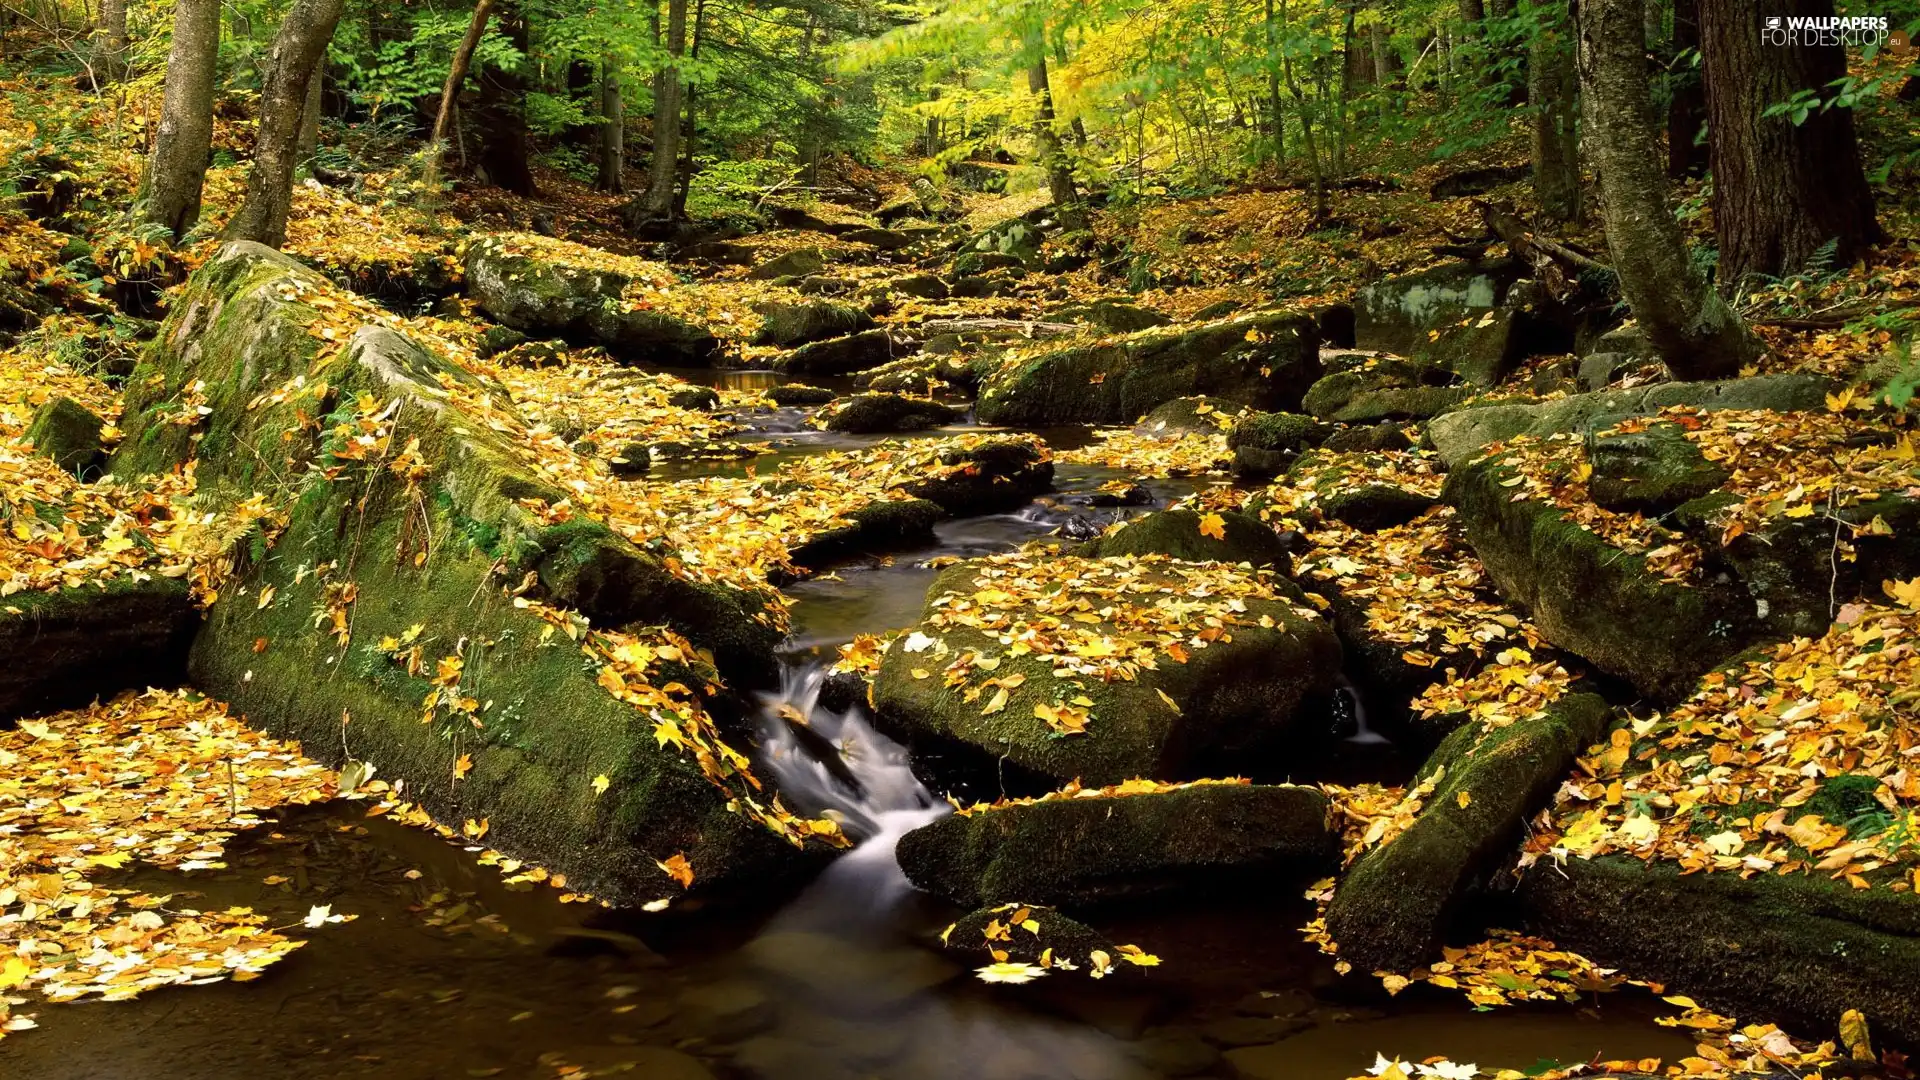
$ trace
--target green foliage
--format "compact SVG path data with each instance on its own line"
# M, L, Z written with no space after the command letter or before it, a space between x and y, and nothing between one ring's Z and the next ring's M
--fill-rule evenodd
M697 160L699 168L691 183L688 198L688 214L694 218L751 221L754 217L760 195L768 188L792 178L796 167L784 162L766 159L734 160L700 156Z

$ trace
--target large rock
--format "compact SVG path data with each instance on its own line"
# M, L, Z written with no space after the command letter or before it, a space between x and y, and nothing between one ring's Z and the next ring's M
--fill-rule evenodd
M1290 568L1290 554L1271 526L1250 515L1229 511L1219 513L1221 536L1201 531L1205 522L1202 513L1184 509L1171 509L1139 517L1111 533L1086 544L1075 553L1083 558L1160 555L1184 561L1242 563L1286 574Z
M0 598L0 655L7 657L0 669L0 723L107 698L122 690L175 686L185 681L187 653L200 619L184 582L151 576L142 582L125 574L101 586L86 585L49 592L23 592Z
M486 821L487 843L534 857L609 900L651 900L678 888L655 863L684 853L702 889L763 879L789 852L765 826L727 808L740 774L716 759L711 781L692 756L655 738L653 716L675 715L683 740L719 739L694 699L657 688L675 680L697 687L713 670L648 626L675 626L739 678L769 678L776 631L759 613L760 597L681 578L660 554L645 552L586 516L552 525L526 506L564 503L569 493L546 480L514 431L524 425L504 391L383 326L319 335L344 309L320 277L259 244L226 244L191 278L147 360L131 380L116 475L139 476L196 462L200 497L215 507L258 495L287 514L266 559L247 559L211 610L189 660L193 683L320 758L368 760L441 819ZM554 625L510 591L642 636L617 669L599 652L583 656ZM169 423L190 386L210 411L195 427ZM472 768L449 783L463 755Z
M615 357L667 364L709 364L719 345L712 332L687 320L644 305L626 293L637 283L653 284L673 279L670 271L634 260L621 260L594 249L545 238L509 234L481 238L467 249L465 264L469 295L492 317L504 325L537 336L560 336L579 343L604 345Z
M938 457L939 472L901 486L908 495L938 504L950 514L963 517L1008 511L1020 507L1052 488L1054 471L1051 454L1039 440L1026 436L1009 436L963 441L941 452Z
M1364 855L1342 881L1327 912L1327 927L1343 958L1362 970L1408 971L1434 959L1453 920L1480 877L1511 850L1526 820L1548 802L1580 754L1602 735L1610 711L1603 700L1593 694L1580 694L1560 699L1541 714L1488 731L1472 720L1453 731L1416 775L1415 787L1433 784L1420 814L1405 831Z
M1452 467L1489 445L1521 435L1546 435L1605 426L1625 417L1651 415L1671 406L1687 406L1710 410L1733 409L1787 411L1824 409L1825 395L1834 388L1826 379L1808 375L1779 375L1710 382L1661 384L1649 387L1577 395L1556 401L1530 405L1492 405L1461 409L1435 418L1426 431L1437 453Z
M1502 305L1511 286L1524 275L1524 268L1513 261L1479 264L1453 263L1379 281L1360 289L1354 301L1356 346L1365 349L1379 349L1410 356L1426 351L1431 342L1430 333L1455 328L1462 320L1475 321Z
M820 413L826 430L854 434L875 434L919 431L951 423L960 416L960 411L940 402L893 393L867 393L840 399Z
M1134 795L1057 797L951 816L905 835L896 849L900 865L915 884L963 906L1015 902L1082 907L1178 891L1252 885L1317 874L1333 866L1338 845L1329 825L1326 797L1312 787L1208 783L1167 791Z
M1592 471L1588 484L1593 503L1614 512L1635 512L1657 517L1710 493L1731 478L1727 470L1708 461L1700 449L1674 424L1657 422L1637 431L1604 433L1593 439L1588 452Z
M96 474L105 457L102 439L104 420L70 398L60 396L50 400L36 412L25 434L25 441L33 446L35 453L50 459L64 471L88 480Z
M1200 396L1178 398L1163 404L1149 412L1134 425L1134 434L1147 437L1170 438L1186 434L1214 434L1226 429L1223 425L1232 423L1233 417L1245 411L1245 406L1222 399Z
M763 320L762 326L753 338L753 344L792 347L858 333L872 329L875 325L873 318L859 307L817 299L801 303L766 301L753 306Z
M793 374L833 376L868 370L919 352L920 346L918 342L885 329L872 329L852 334L810 342L777 359L774 368Z
M1234 455L1234 472L1243 476L1269 478L1284 472L1304 452L1321 444L1334 431L1331 427L1302 414L1284 412L1272 413L1252 413L1237 421L1229 433L1228 444Z
M1557 863L1544 858L1525 872L1517 894L1528 928L1596 961L1662 983L1722 1013L1763 1017L1794 1031L1832 1039L1843 1010L1856 1008L1869 1018L1875 1038L1906 1046L1920 1042L1920 1002L1912 992L1912 972L1920 969L1920 896L1879 886L1861 891L1822 872L1784 876L1763 872L1749 877L1730 872L1683 874L1675 864L1612 855Z
M908 742L952 748L957 759L997 758L1037 775L1106 785L1138 776L1173 778L1203 774L1207 768L1246 764L1242 754L1277 754L1314 735L1340 669L1340 646L1331 628L1312 609L1292 600L1292 585L1265 572L1171 561L1163 557L1087 559L1014 553L956 565L934 579L921 625L895 641L884 655L872 696L881 723ZM1064 735L1060 714L1077 715L1084 730Z
M1294 313L1267 313L1193 327L1156 330L1105 343L1069 347L1003 365L982 386L978 409L982 421L999 424L1032 425L1075 422L1128 423L1171 399L1208 394L1261 410L1297 410L1301 396L1320 374L1316 331L1311 319Z
M827 261L819 248L800 248L788 252L759 265L750 272L749 278L756 280L772 280L784 277L802 277L820 273L825 267Z

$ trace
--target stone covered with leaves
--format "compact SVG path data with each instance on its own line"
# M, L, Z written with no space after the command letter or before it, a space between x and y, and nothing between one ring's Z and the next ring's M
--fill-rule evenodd
M505 234L481 238L469 246L464 260L468 292L484 311L509 328L540 336L558 336L583 344L601 344L617 356L662 363L703 364L710 362L720 344L713 334L692 320L663 310L654 295L677 284L667 268L635 259L621 259L595 249L534 236Z

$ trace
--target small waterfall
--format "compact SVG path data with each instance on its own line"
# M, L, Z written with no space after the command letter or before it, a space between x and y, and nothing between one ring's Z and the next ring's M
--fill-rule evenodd
M1378 733L1371 730L1368 726L1363 696L1358 688L1343 671L1338 677L1336 692L1344 696L1351 707L1355 731L1346 741L1362 745L1388 745L1390 741Z

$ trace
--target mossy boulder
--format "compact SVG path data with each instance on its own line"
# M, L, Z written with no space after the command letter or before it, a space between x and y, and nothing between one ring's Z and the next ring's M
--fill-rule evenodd
M60 395L48 401L36 411L25 434L25 441L32 445L36 454L50 459L65 472L88 479L96 475L105 459L102 438L105 421L72 399Z
M891 393L867 393L840 399L823 411L821 417L827 430L853 434L872 434L920 431L951 423L960 416L959 410L937 401Z
M1473 721L1456 729L1431 756L1416 777L1415 787L1434 782L1418 817L1405 831L1364 855L1342 881L1327 912L1327 930L1338 945L1340 957L1361 970L1408 971L1435 959L1454 919L1482 876L1511 851L1527 819L1545 805L1571 769L1575 758L1603 734L1610 710L1596 694L1576 694L1556 701L1543 714L1490 730Z
M1426 433L1441 458L1451 467L1473 456L1487 445L1523 434L1538 435L1595 430L1626 417L1652 415L1674 405L1713 410L1819 411L1825 408L1825 395L1834 388L1828 380L1814 375L1790 374L1708 382L1670 383L1624 390L1583 394L1539 404L1491 405L1465 408L1436 417Z
M1618 512L1636 512L1657 517L1710 493L1729 479L1729 471L1708 461L1698 446L1688 439L1677 425L1659 422L1636 431L1603 433L1594 439L1588 452L1592 470L1588 485L1593 503L1605 509Z
M882 291L910 297L933 300L943 300L948 298L950 291L947 283L936 275L923 273L909 275L884 282L875 288Z
M534 336L558 336L581 344L602 344L617 358L668 364L703 365L710 363L720 344L712 332L687 320L627 302L624 294L636 279L608 266L603 254L587 247L543 239L538 247L524 247L511 237L487 237L470 244L464 260L469 294L495 321Z
M688 386L671 392L668 397L668 404L676 408L698 411L713 411L721 406L721 398L717 390L711 387L699 386Z
M1412 448L1413 442L1406 434L1401 425L1391 422L1381 422L1370 425L1346 427L1327 436L1321 446L1330 451L1346 453L1361 453L1408 450Z
M951 266L952 275L958 278L981 276L999 270L1025 271L1027 263L1018 255L993 251L982 252L968 251L956 257Z
M1274 312L1192 327L1168 327L1109 342L1067 347L1005 364L984 381L977 409L983 421L996 424L1037 425L1078 422L1126 423L1175 398L1209 394L1260 410L1297 409L1301 396L1320 374L1316 330L1304 315Z
M1832 1039L1844 1009L1857 1009L1869 1019L1875 1039L1900 1045L1920 1045L1920 1001L1913 993L1913 972L1920 969L1920 896L1879 886L1861 891L1826 874L1681 873L1677 865L1612 855L1557 863L1544 859L1524 872L1516 895L1527 928L1596 961L1656 981L1726 1015L1762 1016L1794 1032Z
M796 566L809 570L861 555L909 549L932 544L935 540L934 526L948 515L937 503L919 498L877 502L848 515L850 524L816 534L790 551L790 559Z
M1054 798L951 816L907 834L896 849L900 865L915 884L965 907L1008 902L1037 903L1075 909L1163 894L1266 885L1330 870L1337 856L1337 840L1328 825L1329 805L1324 795L1310 787L1214 783L1138 795Z
M1327 372L1310 387L1302 397L1301 410L1321 420L1330 420L1356 398L1373 391L1442 386L1452 381L1452 375L1428 363L1389 356L1374 357L1363 353L1334 354L1326 360Z
M962 517L1010 511L1026 504L1053 487L1054 467L1050 453L1040 441L1028 436L1006 436L959 444L941 451L938 457L941 473L904 484L901 490L913 497L934 502L954 516Z
M1475 321L1502 305L1514 283L1525 275L1525 268L1515 261L1486 263L1451 263L1378 281L1360 289L1354 300L1356 343L1360 348L1385 350L1410 357L1430 346L1430 333L1455 327L1463 320Z
M1132 333L1168 325L1175 321L1170 317L1153 309L1116 299L1102 299L1058 310L1047 317L1050 321L1087 323L1113 333Z
M965 626L943 627L938 615L951 605L997 585L992 564L962 563L935 578L921 628L896 640L884 655L872 695L882 725L908 742L952 749L956 760L999 758L1039 776L1107 785L1138 776L1182 779L1236 761L1241 753L1284 755L1315 735L1340 670L1340 646L1331 628L1312 609L1292 600L1291 586L1251 570L1228 572L1249 589L1242 614L1228 632L1182 646L1185 662L1164 654L1129 678L1056 677L1052 656L1013 649L996 633ZM1075 583L1046 599L1049 608L1083 599L1094 631L1126 640L1130 606L1156 607L1162 590L1190 588L1178 565L1155 555L1142 559L1071 560ZM1018 676L1002 708L989 710L991 696L948 686L940 671L966 653L1001 658L998 677ZM1063 736L1034 712L1067 700L1091 701L1086 732ZM1129 579L1128 593L1116 598L1098 585L1110 576ZM1014 615L1014 626L1047 624L1037 609Z
M729 791L706 777L693 758L655 740L648 713L613 696L594 662L559 633L515 592L574 612L598 628L676 627L744 683L772 678L775 631L762 596L689 581L603 524L583 517L553 525L526 506L564 501L568 493L543 478L525 445L507 434L522 423L505 391L386 327L364 326L333 343L318 336L328 283L281 254L246 242L224 245L188 282L146 363L129 383L125 439L113 462L117 475L145 475L196 462L200 498L213 508L258 495L286 511L285 527L263 553L250 553L210 610L188 661L192 682L269 730L336 764L347 754L372 763L442 820L487 820L489 844L535 858L609 900L652 900L674 887L655 862L684 851L704 888L725 888L780 871L795 852L729 806ZM415 463L402 470L339 433L383 424L385 445ZM682 650L681 671L658 673L694 686L717 677L702 659ZM174 423L190 385L209 410L196 424ZM455 784L453 764L464 753L473 767ZM469 703L467 714L428 701Z
M1096 951L1106 953L1110 963L1117 959L1113 944L1106 936L1048 906L1011 902L972 910L945 928L936 939L942 952L969 966L982 966L1001 961L1038 964L1044 955L1049 961L1066 960L1083 973L1095 967L1090 955ZM1025 915L1017 921L1013 918L1016 914Z
M1228 436L1228 447L1233 452L1235 473L1245 476L1270 478L1284 472L1300 454L1321 444L1333 432L1331 427L1302 414L1285 412L1261 412L1244 416L1235 423Z
M1080 548L1075 554L1088 558L1159 555L1190 562L1244 563L1286 574L1292 557L1271 526L1253 516L1231 511L1219 513L1223 538L1201 532L1204 516L1194 510L1172 509L1145 515Z
M855 334L875 327L874 319L862 308L821 299L799 303L765 301L754 305L754 311L762 317L764 323L751 340L755 345L789 347Z
M919 342L890 330L877 328L852 334L808 343L776 359L773 366L778 370L793 374L833 376L868 370L920 351Z
M1463 387L1417 386L1367 390L1355 395L1331 415L1333 420L1351 424L1370 424L1382 421L1404 421L1429 419L1455 409L1472 396L1472 390Z
M174 686L185 682L187 652L200 623L199 614L184 582L168 578L122 575L97 586L92 584L46 592L23 592L0 598L0 653L8 661L0 667L0 723L109 698L122 690Z
M766 391L764 396L776 405L784 407L819 405L834 401L838 395L830 389L802 384L792 383L776 386Z
M796 249L762 263L750 272L749 278L755 280L772 280L785 277L803 277L820 273L825 268L826 260L821 250L816 247Z
M1243 405L1223 399L1204 396L1178 398L1156 407L1134 425L1134 434L1152 437L1169 437L1192 433L1211 434L1224 430L1221 423L1246 410Z
M1513 489L1502 484L1518 473L1498 456L1461 463L1449 472L1442 499L1456 508L1466 537L1503 596L1527 609L1545 638L1660 701L1685 696L1698 676L1752 642L1758 629L1754 602L1737 583L1713 578L1689 585L1667 580L1643 558L1613 546L1554 506L1534 500L1513 500Z
M1437 500L1432 496L1391 484L1375 482L1341 487L1322 497L1317 504L1325 517L1346 523L1367 533L1405 524L1419 517L1437 505Z

